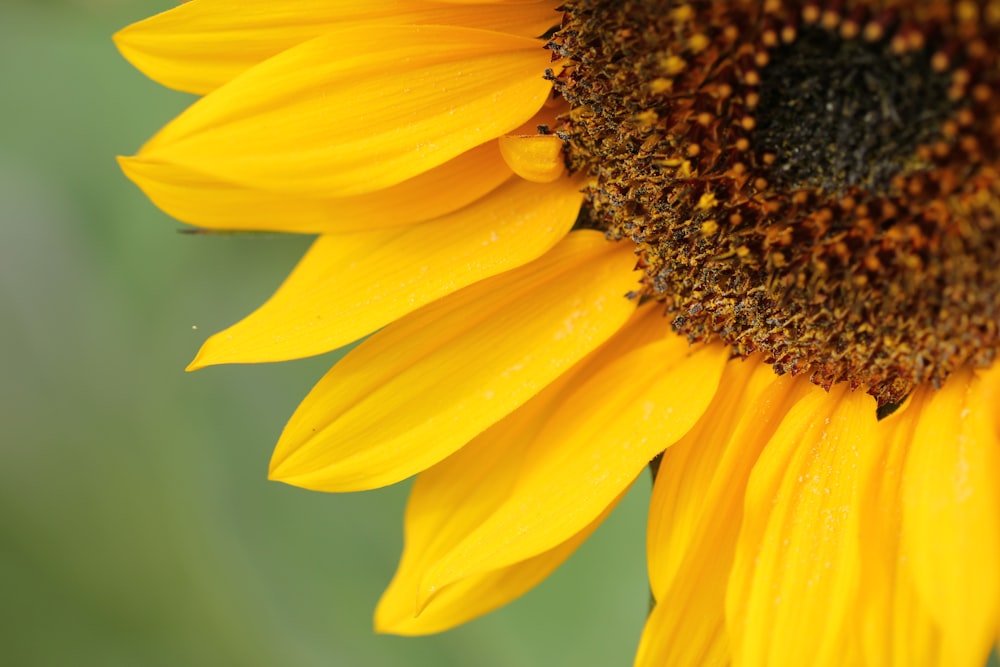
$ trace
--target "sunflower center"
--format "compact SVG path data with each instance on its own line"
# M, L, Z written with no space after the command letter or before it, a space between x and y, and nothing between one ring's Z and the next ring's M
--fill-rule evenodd
M820 10L815 3L787 0L713 2L576 0L566 4L564 22L549 43L564 67L555 79L556 91L570 103L557 131L566 140L569 168L589 174L588 203L581 219L619 239L632 239L645 272L642 297L661 301L676 330L694 341L721 339L742 357L760 351L778 372L805 373L823 387L842 381L867 388L883 405L901 400L918 382L940 383L959 366L990 364L1000 343L1000 4L994 0L949 3L900 1L883 10L867 2L845 0L838 10Z

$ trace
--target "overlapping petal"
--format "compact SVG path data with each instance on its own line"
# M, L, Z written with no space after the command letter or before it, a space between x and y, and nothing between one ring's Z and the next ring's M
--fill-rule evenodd
M908 554L919 599L942 629L943 663L960 667L982 665L996 641L1000 615L1000 447L995 413L1000 402L1000 387L995 370L984 379L970 370L953 375L942 389L918 388L910 410L918 410L903 481L903 547Z
M789 409L807 392L822 392L803 378L779 377L758 359L728 364L713 402L693 430L665 453L660 463L651 504L647 538L651 588L657 603L648 620L636 658L637 667L669 665L698 667L729 664L730 650L725 624L725 593L741 523L744 491L755 462Z
M618 348L616 358L586 379L555 408L521 465L524 471L502 506L474 530L427 574L425 595L464 578L500 568L546 550L572 536L596 518L630 484L654 456L684 435L703 413L715 391L728 353L722 346L690 348L687 341L669 333L669 323L657 313L644 324L661 333L659 338L650 344Z
M423 579L430 566L459 544L467 533L493 513L504 501L519 475L524 454L545 422L552 407L580 373L570 371L510 415L451 456L420 475L411 493L406 516L405 548L397 573L379 603L376 613L376 630L397 634L423 634L437 632L467 621L515 599L534 586L565 560L596 527L611 508L577 534L548 551L501 569L470 577L436 591L432 599L422 601L419 593L425 589Z
M861 567L860 524L862 509L860 500L881 454L877 435L874 399L860 392L848 392L842 384L833 388L828 395L821 391L810 392L792 408L766 446L749 479L742 523L727 594L727 624L733 648L733 662L748 666L846 665L858 663L860 649L849 620L858 596Z
M413 487L407 509L404 553L397 574L382 599L376 614L376 627L382 631L405 634L435 632L446 624L460 623L519 596L569 556L617 502L617 497L595 520L558 545L501 568L465 578L442 588L430 588L424 580L432 567L461 545L467 535L503 506L525 472L524 463L531 460L530 450L546 446L538 436L551 415L572 393L576 386L634 347L653 343L670 333L654 305L637 310L628 323L609 340L527 402L451 456L421 474ZM520 535L508 535L509 540L518 540Z
M575 232L541 258L519 269L476 283L396 321L361 344L336 365L310 393L288 423L272 459L272 477L291 483L320 490L354 490L391 484L439 462L533 396L618 330L636 306L623 296L634 286L634 257L630 246L609 243L598 232Z
M495 142L486 142L445 163L395 185L373 192L350 197L332 198L268 191L225 181L182 165L152 161L142 157L118 158L124 173L160 208L172 217L199 227L230 230L261 230L308 233L351 232L404 226L450 213L482 198L510 178L512 173Z
M417 599L403 596L420 587L420 569L401 563L399 571L383 597L376 612L376 631L402 635L420 635L440 632L466 622L508 603L528 591L543 580L569 557L590 535L613 508L613 503L600 516L578 533L556 547L533 557L497 570L469 577L454 583L437 592L430 604L418 605Z
M545 187L514 178L490 197L438 220L404 228L320 237L273 297L244 320L208 339L191 368L221 363L274 361L314 355L344 346L434 300L480 280L526 264L554 246L573 227L582 199L579 183L568 178Z
M123 55L138 69L163 85L196 94L207 94L257 64L291 47L351 23L371 25L409 25L432 24L461 26L509 33L526 37L538 37L559 20L555 2L537 1L521 3L513 10L509 2L452 3L415 0L285 0L278 2L235 0L193 0L127 27L115 35L115 41Z
M223 181L259 189L321 197L346 197L371 192L400 183L440 165L474 147L510 131L526 122L543 104L552 85L542 77L550 59L537 40L488 31L447 26L383 26L362 24L324 34L267 60L194 104L142 147L141 155L146 161L167 163Z
M905 461L928 393L921 390L902 408L878 425L883 443L881 458L861 501L862 511L861 543L863 568L857 611L852 617L857 636L862 644L863 664L873 667L930 667L950 664L942 661L940 646L940 632L928 608L918 598L913 580L910 555L901 547L901 536L903 509L902 484Z

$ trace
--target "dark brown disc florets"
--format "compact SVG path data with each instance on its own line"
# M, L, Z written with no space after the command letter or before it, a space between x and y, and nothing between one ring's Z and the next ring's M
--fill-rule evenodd
M1000 0L952 2L846 0L826 6L793 0L705 2L580 0L565 5L564 23L549 43L563 67L555 88L571 105L558 131L567 142L570 168L590 174L587 217L616 237L633 239L646 274L643 295L663 302L677 330L693 340L723 339L740 356L761 350L778 372L804 372L824 387L843 380L866 388L883 404L897 402L919 382L939 383L960 366L990 364L1000 340Z

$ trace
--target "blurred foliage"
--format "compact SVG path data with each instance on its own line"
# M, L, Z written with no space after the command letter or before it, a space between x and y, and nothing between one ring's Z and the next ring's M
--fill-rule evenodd
M4 463L0 472L0 630L5 664L40 666L406 666L417 665L536 666L629 664L641 629L647 594L643 564L646 479L575 557L536 591L497 613L437 637L409 639L373 635L370 614L398 559L406 485L364 494L328 495L302 491L264 480L269 453L288 414L335 358L331 356L285 364L215 368L188 375L182 370L205 336L241 318L272 291L310 242L304 237L209 237L185 235L118 172L113 156L130 153L192 99L147 81L118 56L109 38L115 29L171 4L133 0L5 0L0 30L0 285L2 372L0 382Z

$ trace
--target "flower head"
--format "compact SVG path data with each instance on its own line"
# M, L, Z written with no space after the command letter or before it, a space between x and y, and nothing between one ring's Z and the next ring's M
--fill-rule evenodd
M982 664L1000 629L1000 370L994 367L1000 314L1000 4L995 0L814 3L792 0L709 2L580 0L301 2L280 4L196 0L119 32L122 52L152 78L204 96L121 166L163 210L198 227L316 233L320 236L281 288L252 315L208 340L191 366L291 359L333 350L371 334L316 385L287 424L271 461L272 478L322 491L377 488L418 474L408 507L404 556L375 616L379 630L413 635L447 629L510 601L548 575L588 536L651 460L657 462L647 544L654 605L639 648L636 664Z

